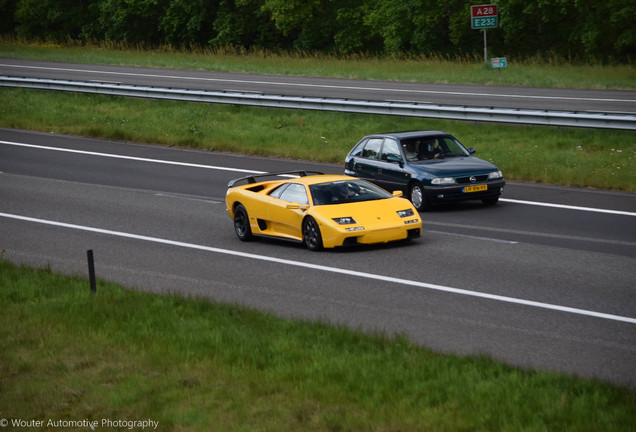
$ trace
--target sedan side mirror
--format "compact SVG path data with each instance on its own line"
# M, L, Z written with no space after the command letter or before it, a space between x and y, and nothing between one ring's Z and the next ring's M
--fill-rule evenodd
M476 149L472 147L471 147L467 149L469 153L469 154L473 155L472 154L476 153Z
M403 197L403 191L400 190L396 190L392 192L392 195L395 197Z
M387 155L386 159L388 162L401 163L402 161L402 159L396 155L390 154L388 155Z

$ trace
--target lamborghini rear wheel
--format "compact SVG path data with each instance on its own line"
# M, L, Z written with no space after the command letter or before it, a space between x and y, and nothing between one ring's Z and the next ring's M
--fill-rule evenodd
M242 241L248 241L252 239L252 234L250 226L249 219L247 212L245 208L242 204L238 204L235 209L234 214L234 224L235 232L238 238Z
M309 215L303 222L303 236L304 242L307 248L312 251L317 251L323 248L322 238L318 224L314 218Z

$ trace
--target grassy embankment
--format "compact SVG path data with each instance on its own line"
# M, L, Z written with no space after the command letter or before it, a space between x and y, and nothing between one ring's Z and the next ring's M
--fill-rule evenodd
M349 149L362 136L374 132L417 129L439 129L454 133L467 147L477 147L477 155L498 165L509 180L514 180L631 191L636 191L636 136L633 132L592 129L521 126L383 116L276 109L137 100L124 98L11 89L1 89L0 126L222 151L340 163ZM288 57L272 53L243 54L223 51L194 51L182 52L165 49L149 51L111 47L67 47L34 45L6 40L0 42L0 57L246 72L340 76L373 79L408 80L427 82L460 82L558 87L601 88L634 88L636 82L634 69L628 66L590 67L530 61L511 67L500 78L491 70L471 59L456 60L422 59L339 58L295 55Z
M159 430L204 431L333 431L356 430L391 431L456 431L460 430L517 431L636 431L636 394L631 390L547 372L517 370L485 358L464 358L442 355L411 345L406 338L364 334L339 327L279 319L263 313L212 303L208 300L156 295L132 291L99 280L97 294L92 295L85 280L14 266L0 259L0 418L52 420L151 419L159 422Z

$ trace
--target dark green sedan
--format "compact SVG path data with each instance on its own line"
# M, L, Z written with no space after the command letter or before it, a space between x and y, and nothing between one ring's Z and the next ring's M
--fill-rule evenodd
M419 212L435 203L468 200L480 200L487 205L495 205L504 189L505 181L501 172L495 165L474 156L475 148L465 148L453 135L440 131L411 131L370 135L361 139L348 154L345 161L345 174L368 180L389 191L401 190Z

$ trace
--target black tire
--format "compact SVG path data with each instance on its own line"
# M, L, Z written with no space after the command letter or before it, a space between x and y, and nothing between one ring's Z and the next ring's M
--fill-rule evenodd
M409 193L408 197L411 202L418 212L426 210L429 206L426 200L426 198L422 184L419 182L414 182L409 185Z
M497 197L493 198L483 199L482 202L487 206L493 206L497 204L499 200L499 197Z
M320 231L318 224L314 218L309 216L304 219L302 226L303 240L307 248L312 251L318 251L323 249L322 237Z
M247 212L245 208L242 204L238 204L235 209L234 214L234 226L235 232L240 241L248 241L252 240L253 236L251 230L249 219Z

